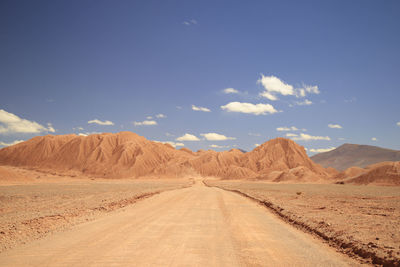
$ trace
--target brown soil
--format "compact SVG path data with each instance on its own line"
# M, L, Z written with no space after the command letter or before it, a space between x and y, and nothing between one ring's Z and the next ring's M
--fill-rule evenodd
M267 210L252 201L237 194L217 188L207 187L199 180L194 185L187 188L165 192L158 194L95 220L77 225L64 232L60 232L4 252L0 254L0 265L7 266L154 266L314 266L358 266L357 262L337 252L319 240L292 227L277 218Z
M321 237L332 245L340 249L346 254L355 255L362 258L369 263L400 266L400 187L394 187L316 184L274 184L262 182L230 181L206 180L208 185L222 188L239 192L258 201L272 210L282 218L287 221Z
M53 232L68 229L73 225L98 218L109 212L132 204L139 200L163 191L190 186L193 182L187 179L173 180L168 179L158 180L109 180L99 179L93 180L85 178L81 179L77 178L55 176L42 174L41 178L30 181L19 181L12 184L3 182L0 187L0 251L6 250L19 244L41 238ZM31 170L14 170L14 173L33 173Z

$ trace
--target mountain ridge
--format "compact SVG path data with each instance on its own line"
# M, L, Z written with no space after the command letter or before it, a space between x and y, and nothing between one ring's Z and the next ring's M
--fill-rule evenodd
M302 179L307 180L309 176L313 179L323 179L329 176L328 171L319 165L314 163L307 155L304 148L290 139L280 138L269 140L252 151L244 153L237 149L219 152L211 150L194 152L186 148L178 150L167 144L151 141L132 132L94 134L88 136L66 135L55 135L39 136L18 144L0 150L0 164L7 165L28 167L40 170L53 170L63 173L76 172L98 177L108 177L113 178L159 176L175 177L189 175L212 176L225 179L258 179L273 180L279 177L291 180L298 178L291 169L297 169L297 173L302 173Z
M317 154L310 157L313 161L321 165L326 168L331 167L341 171L345 170L351 167L359 167L364 168L372 164L388 161L400 161L400 151L391 149L383 148L376 146L353 144L346 143L331 151L330 151Z

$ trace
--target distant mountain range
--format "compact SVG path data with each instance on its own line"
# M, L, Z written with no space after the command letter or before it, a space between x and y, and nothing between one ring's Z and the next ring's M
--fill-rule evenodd
M363 168L369 165L381 162L388 161L400 161L400 151L396 150L387 149L379 147L366 145L348 144L343 144L343 145L331 151L317 154L311 157L312 160L326 168L331 167L341 171L351 167L357 166Z

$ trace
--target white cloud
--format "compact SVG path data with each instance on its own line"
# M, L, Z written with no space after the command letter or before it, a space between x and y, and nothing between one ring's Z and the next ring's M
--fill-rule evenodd
M229 148L229 146L222 146L213 144L211 145L210 146L210 147L215 148Z
M222 91L226 94L238 94L239 92L239 91L233 88L227 88Z
M268 93L272 94L277 93L275 94L288 95L294 95L294 89L292 85L287 84L278 78L274 76L265 76L261 73L261 78L256 82L261 84L263 84L262 85Z
M343 138L338 138L338 140L342 140L342 141L347 139Z
M99 119L96 119L88 121L88 124L92 124L105 125L114 125L114 123L113 122L108 120L104 121L98 120Z
M225 110L228 112L237 112L250 114L259 115L265 115L268 113L272 114L278 112L272 105L268 104L260 104L262 103L257 104L238 102L231 102L223 106L221 106L221 109Z
M157 122L153 120L145 120L141 122L137 122L135 121L132 123L136 126L148 126L157 125Z
M81 131L85 130L84 129L83 127L75 127L71 129L75 130L73 131L78 131L76 130Z
M400 126L400 122L397 122L396 125L399 126Z
M372 141L376 141L379 140L375 137L372 137L371 139Z
M191 20L184 21L183 24L187 26L196 25L198 24L197 20L193 19L189 19Z
M342 129L342 126L338 124L328 124L329 129L330 128L337 129Z
M353 97L352 98L346 99L343 101L346 103L352 103L357 101L357 98Z
M299 135L292 133L291 133L286 133L286 136L289 137L295 137Z
M307 99L305 99L305 100L300 102L298 101L297 100L296 105L302 106L307 105L311 105L313 102Z
M269 92L265 91L263 92L261 92L260 95L261 96L266 98L272 101L274 101L278 100L278 97L277 97Z
M296 127L295 126L287 127L283 126L285 127L279 127L275 129L278 131L297 131L300 130ZM304 128L303 131L305 130Z
M0 141L0 146L5 147L14 145L25 141L23 140L16 140L10 143L7 143Z
M146 119L151 120L154 118L151 116L147 116Z
M314 148L307 150L314 153L321 153L330 151L335 149L337 147L328 147L330 148L326 148L312 149Z
M182 136L175 139L178 141L200 141L200 139L194 135L187 133L186 133Z
M260 146L261 145L257 143L253 145L255 146L256 147Z
M330 137L327 136L323 137L325 136L312 136L307 134L301 133L300 134L300 135L296 137L291 138L294 140L310 141L313 140L331 140Z
M157 119L158 118L166 118L166 115L160 113L160 114L155 115Z
M78 133L78 136L84 136L84 137L89 135L96 134L101 134L101 132L83 132L85 133L81 132L83 133Z
M47 123L48 129L48 131L54 133L55 131L55 130L52 125L51 123Z
M273 76L265 76L261 73L261 78L256 82L262 85L266 91L260 92L260 96L264 97L272 101L278 100L277 95L289 96L304 97L308 94L319 94L320 92L318 86L314 86L302 84L303 88L295 88L291 85L286 83L277 77ZM298 105L310 105L311 101L308 100L303 102L298 102Z
M169 137L175 136L173 134L166 132L165 135Z
M319 94L320 92L318 86L314 86L306 85L303 84L303 86L306 92L307 91L308 93L315 94Z
M204 107L200 107L193 105L192 106L192 110L199 111L208 112L212 111L209 109Z
M237 139L233 137L228 137L224 135L216 133L206 133L202 134L199 134L204 137L205 137L206 140L211 141L219 141L229 140L233 140Z
M8 112L0 108L0 134L21 133L31 133L52 132L56 132L49 122L47 128L44 126L36 122L23 119L14 114Z
M184 144L179 142L165 141L160 141L152 140L155 142L166 144L168 144L176 148L177 147L183 147L184 145Z

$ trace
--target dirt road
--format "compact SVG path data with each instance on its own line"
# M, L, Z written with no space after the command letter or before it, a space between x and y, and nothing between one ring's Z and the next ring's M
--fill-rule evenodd
M201 183L197 183L193 187L161 193L97 220L79 225L68 231L55 234L43 239L0 254L0 266L7 266L294 266L343 266L356 264L349 259L309 236L275 218L266 209L239 195L219 189L206 187Z

